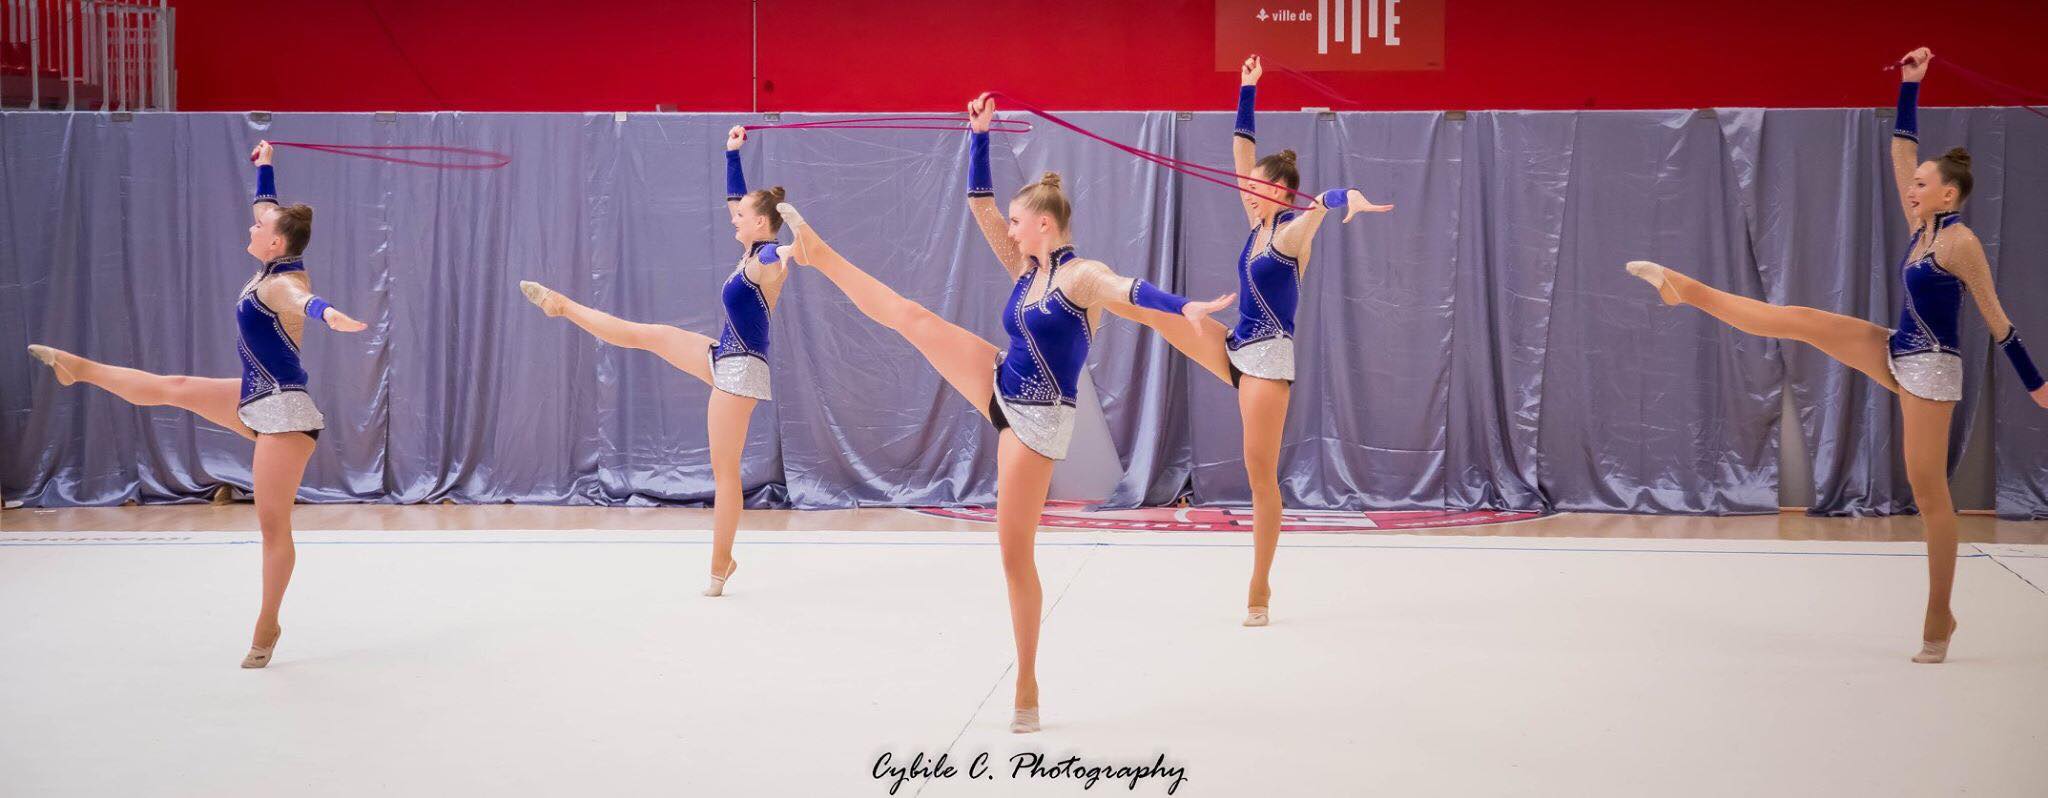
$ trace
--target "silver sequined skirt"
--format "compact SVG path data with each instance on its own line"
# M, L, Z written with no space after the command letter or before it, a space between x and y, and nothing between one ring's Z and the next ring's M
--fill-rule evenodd
M1294 340L1285 336L1271 338L1227 349L1228 359L1243 375L1264 379L1293 382L1295 378Z
M1065 459L1075 426L1075 408L1064 404L1041 405L1037 404L1015 404L1005 400L998 393L996 400L1010 426L1021 442L1033 451L1055 461Z
M324 418L308 393L300 390L287 390L260 396L240 406L237 417L254 432L268 434L317 431L324 429Z
M769 363L760 358L750 355L734 355L723 358L712 357L711 366L714 387L731 394L763 401L772 401Z
M1888 356L1888 364L1895 379L1904 390L1919 398L1935 401L1959 402L1962 394L1962 359L1958 355L1946 352L1931 351L1900 356Z

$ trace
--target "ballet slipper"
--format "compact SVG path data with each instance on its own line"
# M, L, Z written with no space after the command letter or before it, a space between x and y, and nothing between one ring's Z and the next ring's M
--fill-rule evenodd
M519 286L521 291L530 302L541 309L547 317L556 317L561 315L560 304L557 300L557 294L550 289L536 282L530 281L520 281Z
M275 648L281 638L282 631L280 626L278 635L269 646L251 646L240 666L245 669L258 669L266 667L271 660Z
M32 344L27 347L28 354L51 368L60 385L67 386L71 385L77 380L74 374L60 362L60 355L69 354L56 349L38 344Z
M707 597L717 597L722 596L725 585L727 581L738 568L736 559L731 561L729 566L724 575L712 575L709 587L701 594Z
M1947 650L1958 625L1952 616L1949 637L1939 641L1929 641L1923 640L1922 650L1912 658L1913 662L1923 664L1938 664L1945 661Z
M1679 305L1681 300L1671 275L1675 273L1654 262L1637 260L1628 262L1625 268L1631 274L1649 283L1656 288L1664 305Z

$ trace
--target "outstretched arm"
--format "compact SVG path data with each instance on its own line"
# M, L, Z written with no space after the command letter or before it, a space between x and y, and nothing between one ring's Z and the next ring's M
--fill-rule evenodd
M2026 390L2044 407L2048 407L2048 383L2040 373L1997 297L1987 256L1979 239L1968 230L1958 230L1938 239L1936 260L1963 281L1973 297L1993 339L2005 354Z
M1255 114L1254 109L1257 83L1262 74L1262 62L1257 54L1247 58L1240 70L1241 83L1238 95L1235 124L1232 139L1233 166L1236 174L1250 176L1256 164ZM1259 223L1259 217L1252 204L1256 198L1249 193L1257 184L1239 178L1240 196L1250 226L1256 227Z
M302 315L309 319L318 320L337 332L360 332L367 326L328 304L326 300L311 292L305 283L297 277L284 277L268 280L258 289L259 297L265 305L277 313L289 315Z
M1100 262L1085 259L1062 269L1060 291L1076 304L1088 309L1102 308L1134 320L1142 320L1145 315L1125 312L1128 308L1144 308L1184 317L1197 328L1207 316L1230 306L1236 297L1233 293L1205 302L1197 302L1161 289L1145 280L1119 275Z
M967 193L969 209L989 246L1012 279L1019 277L1025 269L1025 259L1008 235L1006 218L995 202L989 152L990 142L989 130L995 111L994 99L985 94L968 103L970 130L969 164Z
M252 209L254 220L260 222L266 209L279 205L272 162L275 148L267 141L260 141L251 154L251 159L256 165L256 186Z
M739 202L748 193L739 154L739 150L745 141L745 127L736 125L730 129L726 143L725 157L726 163L726 198L729 212L737 212Z
M1919 89L1933 54L1925 47L1910 52L1902 59L1900 67L1901 79L1891 150L1892 167L1902 209L1910 222L1913 217L1913 210L1906 202L1906 194L1914 179L1914 173L1918 166L1918 138L1917 109Z
M1395 206L1373 204L1357 189L1338 188L1326 191L1319 195L1309 209L1284 225L1274 235L1273 247L1281 254L1298 260L1307 253L1310 243L1329 211L1337 207L1345 208L1343 221L1347 222L1359 212L1381 213L1391 211Z

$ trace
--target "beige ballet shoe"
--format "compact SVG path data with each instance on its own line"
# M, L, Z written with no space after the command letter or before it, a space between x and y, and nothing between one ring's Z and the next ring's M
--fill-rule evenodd
M1029 709L1015 709L1010 731L1015 734L1038 733L1041 729L1039 711L1036 707Z
M1945 661L1947 649L1959 624L1952 617L1949 638L1939 641L1923 641L1923 646L1920 652L1912 658L1913 662L1923 664L1938 664Z
M786 223L799 228L807 227L807 223L792 203L782 202L775 205L778 213Z
M1649 283L1656 288L1664 305L1680 305L1681 300L1674 285L1668 276L1666 268L1653 262L1637 260L1628 262L1625 267L1629 273Z
M69 386L76 381L75 376L60 362L59 357L63 352L50 347L38 344L27 345L28 354L51 368L60 385Z
M548 317L555 317L562 314L558 302L551 301L557 296L552 290L536 282L530 281L520 281L519 286L522 293L530 302L540 308Z
M1247 614L1242 625L1248 627L1259 627L1268 626L1270 619L1269 608L1262 606L1254 606L1248 608Z
M790 259L801 265L812 265L807 245L818 240L817 235L793 204L785 202L776 204L777 211L786 223L790 225L793 235L793 244L780 247L778 255Z
M724 575L713 575L709 586L702 594L707 597L718 597L722 596L725 584L730 577L736 572L738 566L736 558L731 563Z
M271 645L261 647L252 645L241 664L240 667L244 669L258 669L266 667L272 659L274 649L281 638L282 631L280 626L278 637L274 639Z

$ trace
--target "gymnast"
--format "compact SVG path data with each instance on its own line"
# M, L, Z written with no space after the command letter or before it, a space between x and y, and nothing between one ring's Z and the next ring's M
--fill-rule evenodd
M1253 497L1254 565L1244 626L1266 626L1270 620L1270 574L1280 536L1283 511L1278 469L1282 435L1295 373L1295 316L1302 279L1312 255L1312 240L1330 210L1343 206L1345 223L1359 212L1388 212L1394 206L1373 204L1357 189L1333 189L1316 196L1307 210L1295 212L1287 201L1301 183L1295 154L1290 148L1256 159L1254 103L1256 86L1264 70L1256 54L1243 62L1232 145L1235 172L1255 179L1237 181L1250 232L1236 263L1240 294L1244 297L1237 326L1227 329L1212 319L1194 327L1164 324L1146 309L1114 310L1155 327L1178 351L1237 389L1242 425L1244 463Z
M270 662L281 634L280 607L296 561L290 518L296 493L325 421L309 391L310 376L302 365L299 346L307 319L316 319L338 332L360 332L367 327L311 292L310 276L302 259L312 232L313 209L306 204L279 205L271 143L260 141L250 156L257 165L257 184L247 249L262 266L241 291L234 306L243 370L241 380L155 374L101 363L39 344L28 346L30 354L51 368L61 386L81 382L96 385L137 406L167 405L186 410L254 441L252 488L262 539L262 599L250 649L240 667L263 668Z
M732 552L744 500L741 479L741 459L751 412L759 401L772 401L769 361L769 319L788 273L775 240L784 221L776 206L787 197L782 186L748 192L738 152L747 140L744 127L734 126L726 138L726 201L736 238L745 250L735 269L724 282L720 295L727 319L718 340L667 325L627 321L580 304L534 281L521 281L520 291L549 317L564 317L609 344L656 353L671 365L711 386L706 418L715 488L713 506L714 533L709 585L702 595L720 597L738 566Z
M1676 271L1648 261L1631 261L1626 270L1656 287L1665 305L1689 304L1747 333L1804 342L1870 377L1897 396L1903 412L1907 476L1922 517L1928 552L1929 588L1920 649L1913 662L1942 663L1957 625L1950 603L1957 555L1957 520L1947 479L1951 413L1961 397L1963 362L1959 328L1962 292L1969 291L1992 334L2036 403L2048 408L2048 390L1996 295L1984 246L1958 215L1972 188L1969 153L1958 146L1933 161L1918 161L1917 96L1934 54L1922 47L1902 58L1898 108L1891 148L1892 169L1905 216L1914 229L1899 271L1907 293L1895 328L1889 330L1864 320L1804 307L1774 305L1714 289Z
M832 249L792 206L781 209L794 231L793 260L823 272L869 318L901 334L931 363L944 380L998 429L997 524L1018 658L1012 733L1032 733L1040 729L1036 658L1043 598L1032 545L1056 460L1064 459L1074 426L1076 389L1101 309L1139 307L1157 311L1167 325L1193 325L1231 304L1233 294L1205 302L1190 301L1138 279L1120 276L1101 262L1078 256L1071 243L1071 207L1058 174L1050 171L1015 195L1006 215L996 206L989 157L989 129L996 111L994 100L985 94L968 104L970 122L968 206L985 239L1014 283L1002 316L1009 343L1005 350L948 321L863 272Z

